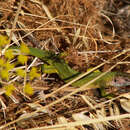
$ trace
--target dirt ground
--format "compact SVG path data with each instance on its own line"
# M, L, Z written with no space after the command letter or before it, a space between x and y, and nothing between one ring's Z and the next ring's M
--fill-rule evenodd
M67 56L63 57L72 68L79 71L84 72L88 69L92 68L121 53L126 51L127 52L117 58L111 63L106 64L99 69L104 72L114 64L120 62L122 62L112 70L130 73L129 59L130 49L130 0L24 0L15 27L13 28L13 24L15 20L20 3L20 0L0 0L0 34L4 35L8 35L7 29L15 29L12 30L15 37L11 39L11 42L18 46L22 40L29 46L53 51L56 53L66 52ZM18 93L14 93L14 99L18 99L18 103L9 98L4 94L0 95L1 103L5 103L5 109L1 104L0 117L0 126L8 125L2 129L15 129L20 130L32 128L44 127L43 129L50 129L57 130L64 129L70 130L72 129L77 130L108 129L121 130L124 128L130 129L129 119L124 119L118 123L115 121L109 121L113 126L109 124L97 123L99 125L82 125L61 128L57 127L51 128L45 127L59 124L69 123L75 121L74 115L82 112L87 113L87 117L96 117L97 110L92 109L91 103L95 103L87 98L90 97L98 104L106 101L108 99L100 99L97 90L84 90L79 92L60 102L44 109L35 115L31 116L31 118L25 117L19 121L16 121L24 115L29 114L40 108L43 108L65 96L69 93L74 91L74 88L66 88L53 95L50 94L60 88L64 84L55 73L50 75L44 75L44 78L51 78L55 80L49 80L37 79L32 84L36 91L34 95L30 97L30 101ZM104 109L108 112L110 109L114 109L115 104L119 115L126 113L126 111L121 108L120 99L114 100L113 104L109 103L104 105ZM125 92L120 93L128 93L129 89L129 85ZM45 99L42 97L50 95L52 95ZM21 39L17 42L15 39ZM38 60L36 64L42 61ZM89 105L87 101L91 101ZM101 107L97 107L97 109L101 109ZM38 99L42 99L42 102ZM107 115L111 115L109 112Z

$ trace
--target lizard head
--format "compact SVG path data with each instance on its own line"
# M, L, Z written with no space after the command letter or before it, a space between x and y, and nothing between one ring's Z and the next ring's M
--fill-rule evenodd
M118 76L116 77L114 77L112 81L109 82L109 85L112 86L120 87L125 86L129 86L130 84L130 79L128 77Z

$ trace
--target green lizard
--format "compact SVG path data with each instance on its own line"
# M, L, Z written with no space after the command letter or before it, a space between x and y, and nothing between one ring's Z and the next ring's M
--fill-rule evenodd
M61 58L60 54L58 54L58 55L51 51L42 50L35 48L29 47L30 53L29 51L29 55L34 56L40 59L46 63L42 65L42 68L43 72L48 73L57 73L62 80L66 83L67 83L75 78L81 74L83 73L77 71L73 69L66 63L64 59ZM108 72L107 74L93 83L93 86L97 87L95 88L99 87L103 88L108 85L121 86L126 86L130 85L130 81L126 82L125 80L123 83L117 84L117 83L113 81L113 78L119 75L127 76L129 80L130 78L130 74L125 74L117 72ZM99 71L95 71L75 82L71 85L74 86L79 87L90 81L101 74L102 72ZM102 90L102 94L103 96L103 92ZM16 50L16 47L15 48Z

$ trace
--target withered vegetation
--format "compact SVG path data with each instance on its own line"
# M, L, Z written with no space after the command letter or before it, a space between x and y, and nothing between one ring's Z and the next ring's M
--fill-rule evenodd
M64 53L62 57L73 69L83 72L90 68L97 67L100 71L105 72L113 67L112 71L117 71L130 73L129 59L130 53L130 4L129 0L51 0L0 0L0 35L7 35L12 42L9 44L20 45L22 41L28 46L54 51L57 54ZM14 91L12 95L9 98L1 86L0 91L0 129L6 130L7 129L16 129L21 130L25 129L58 130L83 130L87 129L90 130L95 129L99 130L108 129L130 129L129 121L130 115L130 86L117 88L113 86L106 89L106 92L115 93L115 97L110 99L106 98L101 98L97 89L75 88L70 85L63 86L65 83L59 78L57 74L43 74L40 78L34 80L31 84L34 90L34 93L31 97L23 93L21 87L23 84L23 79L16 79L17 83L17 91ZM36 57L30 57L29 62L26 67L31 66L39 67L42 61L38 59L33 59ZM101 63L105 63L103 65L98 67ZM116 57L112 61L112 57Z

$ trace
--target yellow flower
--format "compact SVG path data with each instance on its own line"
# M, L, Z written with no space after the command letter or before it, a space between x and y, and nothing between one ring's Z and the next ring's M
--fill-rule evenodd
M1 47L7 44L9 44L9 41L7 36L0 35L0 45Z
M15 88L13 84L9 84L11 85L4 86L5 90L6 90L5 94L8 96L11 96L13 91L15 90Z
M5 61L3 60L5 59L0 59L0 66L4 66Z
M10 59L14 58L13 52L10 48L10 50L6 50L5 55L6 58L10 60Z
M19 55L18 57L18 61L22 64L25 64L27 62L28 58L28 57L23 55Z
M24 88L24 93L29 94L27 95L32 95L33 93L33 89L29 83L25 85Z
M4 66L7 71L8 71L14 68L14 64L10 64L8 61L2 66Z
M2 79L9 80L9 74L8 70L4 69L2 69L0 74L1 74Z
M26 54L28 54L30 52L29 49L26 44L22 43L20 47L21 53Z
M40 77L40 75L41 74L37 73L37 68L36 67L32 67L32 68L29 74L31 80L34 80L32 79Z
M25 75L25 70L21 69L18 69L16 72L18 73L16 74L22 77L26 76Z

